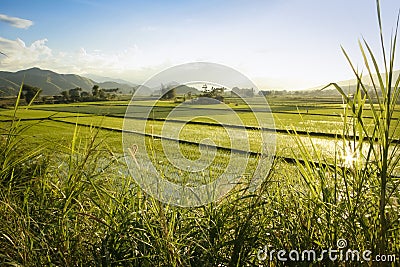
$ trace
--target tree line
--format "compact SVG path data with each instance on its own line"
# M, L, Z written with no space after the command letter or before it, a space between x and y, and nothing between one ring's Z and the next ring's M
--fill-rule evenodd
M62 102L66 103L75 102L83 102L98 101L115 99L119 92L119 88L107 89L101 88L97 85L93 85L92 92L83 91L83 89L79 87L67 90L61 92L61 95L43 96L40 100L40 95L43 91L38 87L32 86L27 84L23 84L21 98L25 100L28 104L34 101L41 102L46 102L50 101L55 102Z
M91 93L89 92L84 91L79 87L64 91L60 92L63 97L64 102L84 102L93 101L116 99L116 94L119 93L119 88L107 89L101 88L97 85L94 85Z

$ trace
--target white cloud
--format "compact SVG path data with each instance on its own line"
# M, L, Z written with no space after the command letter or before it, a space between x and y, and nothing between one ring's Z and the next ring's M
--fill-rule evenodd
M0 56L0 69L10 71L16 71L33 67L38 67L44 69L49 69L61 73L90 74L127 79L134 82L142 82L158 71L169 66L169 62L164 62L160 59L159 55L147 54L140 50L136 45L121 51L111 53L107 53L100 50L93 50L89 51L82 47L74 52L56 51L52 50L47 44L48 40L44 39L37 40L30 44L27 44L21 39L12 40L0 37L0 51L8 56Z
M12 26L17 28L26 29L33 25L33 21L16 17L12 17L4 14L0 14L0 21L7 23Z
M49 61L52 57L52 52L50 48L46 45L47 39L43 39L35 41L31 45L27 46L24 41L18 38L15 40L11 40L4 38L0 37L0 49L7 57L0 58L0 66L2 69L13 70L18 70L23 68L42 65L42 61L43 62Z

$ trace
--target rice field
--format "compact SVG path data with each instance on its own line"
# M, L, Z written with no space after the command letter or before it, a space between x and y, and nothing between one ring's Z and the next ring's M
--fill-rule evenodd
M302 248L318 250L336 246L337 239L345 239L352 249L380 251L377 245L379 238L377 226L379 207L376 170L372 162L379 158L379 154L369 155L370 143L355 125L357 120L338 100L313 101L309 99L271 98L264 115L273 119L266 129L258 128L254 113L258 111L255 97L252 111L245 105L233 102L225 107L214 105L191 105L171 117L171 112L180 104L169 101L158 101L148 118L142 111L152 102L146 99L132 103L121 101L31 106L0 110L0 122L3 133L3 167L2 172L0 258L3 265L163 266L256 266L266 264L256 255L266 246L276 249ZM185 208L160 202L165 195L148 194L153 189L142 186L156 172L167 182L187 187L208 185L226 173L236 173L241 168L240 176L232 177L231 186L225 188L221 195L205 197L214 201L197 207ZM398 163L394 162L386 207L389 224L384 253L397 256L400 252L399 233L400 211L398 203ZM124 133L141 153L136 153L135 161L141 166L140 172L128 171L123 139ZM273 141L274 162L269 166L262 156L263 134ZM373 112L366 106L363 121L367 134L373 124ZM393 144L390 152L393 158L398 157L397 142L399 130L393 125ZM256 191L252 187L252 180L260 171L259 166L271 167L267 176L255 181ZM329 258L313 261L315 265L333 265ZM391 119L395 122L399 120L400 109L397 105ZM236 148L241 161L229 162ZM185 195L187 203L200 203L191 199L194 195ZM269 264L279 266L280 262L270 259ZM234 119L224 108L236 114ZM186 166L187 161L198 165ZM201 114L193 119L191 114Z

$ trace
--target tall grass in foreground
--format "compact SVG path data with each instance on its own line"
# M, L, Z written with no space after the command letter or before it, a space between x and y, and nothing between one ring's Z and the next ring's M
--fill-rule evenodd
M394 112L398 106L400 90L399 86L400 76L396 76L394 70L395 56L397 41L398 19L395 32L391 39L389 52L387 51L382 32L382 26L379 1L377 1L377 10L384 70L380 69L376 56L366 41L358 42L364 60L364 64L372 84L372 90L362 81L362 75L355 68L346 52L342 49L352 69L357 80L357 89L354 95L347 95L344 89L334 83L327 86L334 86L342 96L346 104L343 118L344 126L342 135L337 141L337 146L334 163L323 158L319 150L314 147L310 150L299 138L295 138L301 153L300 158L308 160L303 166L298 160L298 168L308 190L300 200L311 204L312 211L325 227L326 231L318 242L334 247L338 238L344 238L348 240L351 249L370 249L375 254L395 253L400 256L400 237L399 224L400 220L399 191L399 164L400 158L399 143L395 142L400 136L396 136L400 120L394 117ZM364 110L368 106L372 111L372 123L364 116ZM311 161L317 157L317 164Z
M230 193L225 200L192 210L168 206L144 194L131 177L124 175L124 166L109 147L101 131L93 128L72 127L73 137L68 144L54 142L52 146L44 142L40 148L32 144L32 137L27 134L29 124L19 121L15 115L12 123L2 130L1 150L0 213L0 265L11 266L209 266L253 266L257 263L256 249L263 246L263 229L269 218L269 210L262 192L268 187L266 182L258 194L250 194L247 190L247 183ZM19 107L17 100L14 115Z
M82 262L82 255L87 254L87 246L82 246L86 236L92 236L96 227L87 227L86 213L95 207L87 202L94 200L94 195L87 196L87 187L96 182L96 178L105 167L99 170L99 157L96 148L100 143L94 132L89 139L78 138L77 127L71 143L69 147L51 147L45 141L39 146L33 144L33 137L26 134L28 129L40 123L28 124L21 122L16 116L22 89L22 85L14 109L13 121L2 130L0 169L0 265L40 266L53 264L66 266ZM108 156L107 162L112 162Z
M215 266L254 266L257 260L255 247L262 247L262 230L266 222L265 212L265 199L259 194L248 194L245 185L233 192L223 201L192 210L169 206L143 194L132 178L120 173L121 165L101 137L98 130L92 129L87 133L81 132L82 128L75 127L71 143L66 146L62 145L44 151L42 156L47 164L38 166L36 172L28 172L29 181L20 186L18 191L12 190L5 191L2 183L0 202L0 265L21 266ZM20 160L20 164L35 166L31 161L34 155ZM14 137L21 140L24 135L23 131ZM35 147L25 147L26 151L34 151ZM18 168L12 168L11 173L19 173ZM14 150L16 157L21 150Z

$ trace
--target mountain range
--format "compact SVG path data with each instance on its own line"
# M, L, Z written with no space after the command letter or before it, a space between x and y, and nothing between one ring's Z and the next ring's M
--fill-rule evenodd
M74 74L60 74L49 70L45 70L38 68L29 68L31 69L22 70L15 72L0 71L0 96L15 96L18 92L22 82L29 85L41 88L42 90L42 95L59 95L63 91L79 87L84 91L90 92L95 84L101 88L108 89L119 88L122 93L126 94L130 93L139 86L124 80L98 76L89 74L86 77ZM356 90L358 80L354 79L336 82L347 92L352 93ZM177 94L184 94L190 92L194 94L201 93L195 88L184 85L181 85L176 87ZM161 93L161 87L150 88L146 87L144 88L148 95ZM327 89L320 93L328 95L339 93L331 87L331 89ZM371 78L365 74L362 79L364 83L371 87ZM315 92L316 89L320 89L325 86L323 86L302 90L304 92ZM394 72L395 80L400 74L400 70ZM172 80L168 86L177 85ZM377 76L373 74L373 80L377 82Z
M48 70L43 70L39 68L31 68L29 69L13 72L0 71L0 96L5 96L16 95L22 83L41 88L42 90L42 95L59 95L63 91L79 87L84 91L91 91L94 85L99 85L100 88L108 89L119 88L122 93L129 93L139 85L137 85L130 83L122 83L114 81L107 81L97 82L88 78L74 74L61 74Z
M109 89L119 88L120 93L128 94L141 85L134 84L124 80L88 74L90 78L74 74L60 74L49 70L45 70L38 68L29 68L31 69L22 70L15 72L0 71L0 96L16 96L22 83L37 87L42 89L42 95L60 95L62 91L64 91L79 87L84 91L91 92L94 85L98 85L100 88ZM165 86L176 86L176 94L185 94L189 92L196 94L200 92L195 88L184 85L179 85L172 81ZM161 93L161 84L160 87L149 88L144 86L140 92L143 95L149 95L153 94L157 95Z

